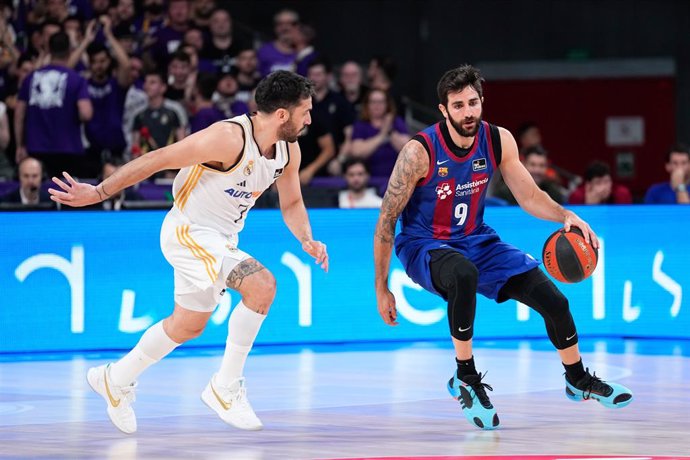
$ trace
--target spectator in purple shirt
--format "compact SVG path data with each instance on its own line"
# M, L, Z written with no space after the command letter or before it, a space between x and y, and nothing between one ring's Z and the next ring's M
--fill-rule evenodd
M193 96L196 112L190 119L190 129L191 133L199 131L207 127L216 122L227 118L224 112L222 111L213 103L212 98L217 85L217 79L215 75L205 73L198 76L194 90Z
M372 177L389 177L401 149L410 139L404 120L396 115L395 107L392 97L386 92L375 89L368 93L363 104L360 119L352 126L352 141L349 153L351 157L366 159L368 167Z
M123 129L123 118L127 93L132 81L129 58L122 46L113 34L110 18L104 15L100 20L104 35L115 58L117 65L113 75L113 60L106 46L98 42L94 42L94 33L93 22L88 26L86 35L78 48L71 54L70 63L76 62L86 49L90 74L88 81L88 89L94 110L93 118L86 124L86 136L90 145L88 151L90 158L94 160L96 166L91 177L95 177L99 172L102 161L108 157L123 157L127 143Z
M318 53L312 44L316 34L314 28L305 24L300 24L293 29L293 42L296 55L294 66L294 71L299 74L306 77L309 65L318 55Z
M143 14L135 19L134 23L135 31L139 45L138 49L147 49L153 44L155 34L163 25L165 18L165 8L163 0L143 0Z
M93 107L89 97L87 81L66 65L69 58L69 38L65 32L59 32L50 37L49 46L51 62L30 74L24 81L20 90L15 112L16 160L18 162L29 154L41 160L49 175L56 175L65 170L70 170L83 177L85 169L84 159L85 153L81 138L81 124L90 120L93 114Z
M189 0L170 0L168 7L167 20L163 26L154 34L154 42L150 49L145 53L151 61L152 65L159 65L167 66L169 56L177 50L183 39L185 33L191 25L191 12Z
M665 168L669 176L669 182L659 183L651 186L646 193L644 201L647 204L686 204L690 203L689 189L690 185L690 148L681 144L677 144L670 149L666 156L666 163Z
M259 63L259 71L263 77L276 70L292 70L296 56L293 41L294 28L298 26L299 22L299 15L293 10L285 9L278 12L274 17L274 31L276 36L276 40L265 44L259 48L257 55Z

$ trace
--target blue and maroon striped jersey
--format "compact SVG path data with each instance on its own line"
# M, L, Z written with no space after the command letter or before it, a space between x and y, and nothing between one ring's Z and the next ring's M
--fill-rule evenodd
M500 139L497 127L482 121L471 148L464 151L452 143L445 120L426 128L413 138L423 144L429 154L430 162L427 175L417 186L402 214L401 219L403 236L444 240L455 240L470 234L483 223L484 201L490 180L500 161L501 153Z

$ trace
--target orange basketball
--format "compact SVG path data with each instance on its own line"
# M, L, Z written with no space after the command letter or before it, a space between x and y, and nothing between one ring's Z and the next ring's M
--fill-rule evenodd
M543 248L542 257L545 268L550 275L559 281L566 283L577 283L589 277L595 269L598 261L598 250L586 242L580 229L572 226L569 233L562 229L555 232L548 237Z

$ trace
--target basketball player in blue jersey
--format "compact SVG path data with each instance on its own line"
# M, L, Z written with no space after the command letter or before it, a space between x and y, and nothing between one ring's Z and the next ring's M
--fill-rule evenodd
M498 302L515 299L535 309L544 319L549 338L558 351L565 369L566 395L576 401L595 399L608 408L625 407L632 399L632 392L620 384L605 382L584 368L579 352L576 328L566 298L538 267L539 263L530 256L502 241L494 230L483 222L484 203L490 178L498 169L522 208L536 217L562 223L567 232L571 227L579 227L587 241L598 247L597 237L588 224L571 211L565 209L540 190L519 160L517 146L510 132L482 120L482 80L479 70L467 64L444 73L438 84L439 109L446 119L419 132L400 152L384 197L374 239L375 285L379 313L388 325L397 325L396 300L387 286L392 246L411 279L429 291L443 297L448 303L448 320L456 355L457 370L448 383L448 390L461 404L463 412L469 422L483 429L495 429L499 424L499 418L486 392L492 389L476 370L472 352L472 342L477 292ZM401 233L395 236L396 223L401 214Z
M238 235L244 227L247 214L263 191L275 182L280 198L280 206L285 223L302 245L303 250L327 271L329 262L326 245L314 239L301 193L299 178L300 151L297 138L311 122L313 86L308 80L291 72L277 70L260 82L256 89L257 113L221 121L178 142L146 154L130 162L96 186L78 182L65 172L65 180L52 178L58 187L49 190L54 201L74 207L97 203L161 170L180 169L173 184L174 204L163 222L160 241L163 253L174 269L174 308L171 315L147 329L135 347L118 361L89 369L86 381L106 401L108 417L119 430L130 435L138 430L133 407L137 377L180 345L200 335L227 288L240 292L241 299L230 314L225 352L218 370L210 379L200 398L228 425L247 430L258 430L264 427L249 403L243 372L245 362L275 296L277 280L260 262L238 247Z

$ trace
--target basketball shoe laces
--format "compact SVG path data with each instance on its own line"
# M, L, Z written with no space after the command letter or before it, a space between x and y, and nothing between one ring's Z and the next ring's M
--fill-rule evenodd
M583 399L589 399L592 393L606 397L610 396L613 391L613 388L607 384L600 378L596 376L596 372L590 375L588 367L586 370L586 374L578 383L577 388L583 391Z
M129 385L121 387L117 387L117 391L121 394L122 399L126 401L129 406L136 400L135 391L136 387L138 386L138 382L134 382Z
M481 372L477 375L472 375L466 376L462 379L465 383L471 387L482 405L483 406L488 409L493 407L487 394L486 389L493 391L492 386L486 383L482 382L482 380L488 373L488 371L483 374Z
M236 381L239 386L237 390L217 384L216 387L226 403L230 403L240 412L251 410L251 406L249 404L247 396L247 391L244 378L241 378Z

